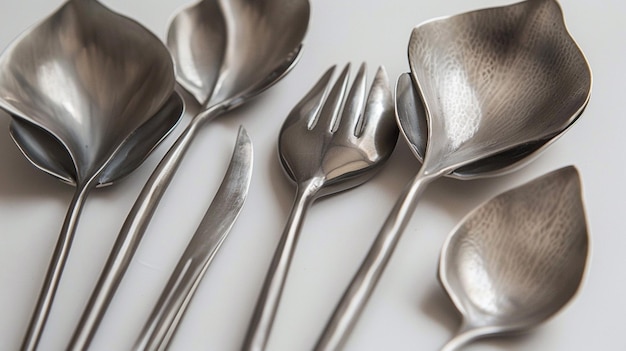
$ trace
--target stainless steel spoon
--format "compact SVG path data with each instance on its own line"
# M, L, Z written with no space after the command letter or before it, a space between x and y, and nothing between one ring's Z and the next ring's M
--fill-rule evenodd
M67 2L46 19L24 33L6 49L0 58L0 106L13 116L12 136L26 156L38 167L66 182L76 186L76 191L71 203L47 272L44 283L23 343L22 350L35 350L42 332L67 259L80 214L89 191L95 187L109 184L137 167L158 142L172 129L182 114L182 101L173 93L175 82L173 63L166 47L153 35L139 24L107 9L96 1L84 0L73 0ZM154 126L152 117L166 125ZM138 140L153 132L161 133L142 140Z
M440 282L461 314L463 321L457 335L443 347L442 351L453 351L478 338L525 331L547 320L564 307L578 291L582 281L587 261L589 240L578 172L572 165L550 173L528 183L499 195L468 214L447 239L441 253L439 269Z
M423 191L432 181L473 164L482 166L487 173L495 174L498 167L509 167L511 163L502 161L497 155L505 155L512 150L527 157L565 132L582 112L589 100L591 87L591 72L585 57L567 31L559 5L553 0L531 0L503 7L484 9L424 23L413 30L409 45L409 61L413 78L424 104L428 135L423 165L418 173L401 194L355 276L335 310L317 343L316 350L336 350L342 346L373 291ZM414 151L424 140L412 140L420 123L399 119L400 128ZM490 157L497 167L483 163ZM528 151L523 148L529 145L536 150Z
M184 10L175 16L169 27L167 42L175 62L178 82L201 104L201 110L191 121L164 157L148 180L131 210L120 232L73 336L68 349L81 350L88 346L131 260L165 190L172 179L186 151L202 126L217 117L248 101L276 83L295 66L300 56L302 41L307 29L310 11L308 0L271 0L250 2L245 0L228 1L204 0Z
M366 98L366 67L363 63L349 92L348 83L349 64L343 71L326 97L334 67L328 70L306 96L294 107L282 126L279 138L279 154L282 165L288 176L296 185L296 198L284 232L280 240L260 294L242 349L260 351L265 349L299 235L306 211L316 198L349 189L361 184L371 178L390 156L396 144L398 132L393 116L393 103L386 73L382 67L378 71Z

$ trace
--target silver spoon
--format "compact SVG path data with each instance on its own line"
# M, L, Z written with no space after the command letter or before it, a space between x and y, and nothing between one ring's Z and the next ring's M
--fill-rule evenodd
M175 82L173 63L165 46L154 36L139 24L107 9L96 1L74 0L67 2L53 14L23 34L6 49L0 58L0 106L13 116L12 136L26 156L38 167L66 182L76 186L76 191L71 203L47 272L44 283L23 343L22 350L35 350L42 332L67 259L80 214L89 191L97 186L107 185L136 168L152 149L174 126L182 114L182 101L173 93ZM155 126L152 117L165 124ZM154 132L160 134L139 140Z
M303 38L307 29L310 11L308 0L272 0L251 2L243 0L231 1L203 0L176 15L169 26L167 42L175 62L178 82L201 104L201 110L191 121L161 161L146 183L121 229L117 239L67 349L82 350L88 346L131 260L165 190L172 179L186 151L202 126L217 117L250 100L277 82L295 66L300 56Z
M412 75L424 105L428 134L423 166L401 194L369 251L330 319L317 343L316 350L336 350L342 346L378 282L423 191L432 181L473 164L480 165L489 174L496 174L498 166L506 168L513 165L495 156L515 150L525 156L531 155L565 132L582 112L589 100L591 87L591 72L585 57L567 31L559 5L553 0L533 0L502 7L480 10L424 23L413 30L409 45L409 59ZM418 123L399 118L400 129L414 151L424 138L413 140ZM490 158L497 167L483 162ZM529 145L533 150L524 150Z
M441 253L439 269L440 282L461 314L463 321L457 335L443 347L441 351L453 351L478 338L521 332L534 327L550 318L565 306L577 292L582 282L587 260L589 240L578 172L572 165L550 173L528 183L499 195L468 214L447 239Z
M242 349L260 351L265 349L296 245L306 212L315 199L352 188L369 180L391 155L397 141L398 131L393 118L393 102L386 73L382 67L378 71L366 98L366 68L364 63L358 73L348 94L348 82L349 64L343 71L330 91L330 80L335 67L328 70L306 96L294 107L281 128L279 139L279 154L282 165L288 176L296 185L296 198L284 232L280 240L260 294Z

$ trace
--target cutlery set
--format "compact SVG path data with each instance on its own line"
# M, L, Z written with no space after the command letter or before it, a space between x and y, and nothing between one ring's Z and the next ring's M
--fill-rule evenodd
M250 319L242 350L265 351L307 210L316 199L361 185L382 169L401 135L422 166L403 190L312 349L319 351L341 350L367 304L427 185L439 178L474 179L502 175L526 165L574 124L589 103L592 79L588 62L567 30L559 4L554 0L528 0L511 5L477 10L422 23L413 29L408 46L409 72L398 76L394 94L384 67L379 67L368 90L366 64L361 64L351 85L349 63L332 84L333 65L292 109L279 131L278 150L282 168L295 186L294 202ZM11 116L10 136L31 164L76 188L20 349L36 351L66 265L85 199L93 188L109 185L136 170L155 147L178 125L184 110L183 97L174 89L177 83L200 108L148 179L126 219L66 349L87 350L160 201L196 134L204 124L253 99L289 73L299 61L310 16L309 0L202 0L178 13L171 21L165 44L134 20L113 12L95 0L69 0L54 13L16 39L0 56L0 107ZM588 258L589 242L579 174L573 165L552 172L491 199L467 215L449 236L440 254L439 281L463 318L459 332L442 350L454 351L480 337L524 331L550 318L571 300L581 286ZM252 142L241 126L230 164L219 189L135 342L133 350L166 350L199 283L243 208L252 175Z

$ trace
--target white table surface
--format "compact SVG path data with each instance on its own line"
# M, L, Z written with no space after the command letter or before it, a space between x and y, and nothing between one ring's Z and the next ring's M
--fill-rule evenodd
M171 346L171 350L238 351L264 277L288 213L294 191L278 164L276 142L280 125L289 111L328 66L337 63L368 61L370 76L378 64L385 65L392 80L408 69L406 49L411 28L427 19L508 3L500 0L452 0L430 1L384 0L311 0L312 15L301 62L284 80L251 104L211 123L198 136L165 196L93 342L91 350L111 351L129 349L217 188L230 157L238 125L245 125L255 146L255 167L250 193L241 216L205 276ZM515 173L494 179L465 182L445 179L432 185L419 205L381 281L346 346L345 351L412 350L436 350L453 334L460 320L435 279L439 249L448 233L467 212L492 196L562 166L575 164L581 172L592 244L590 265L582 290L561 314L526 336L477 342L466 350L625 350L626 281L624 277L626 240L622 222L626 203L626 161L622 142L626 127L624 112L626 70L626 2L619 0L592 1L566 0L561 1L569 29L589 59L595 77L590 105L575 126L532 164ZM415 174L419 166L401 139L389 164L377 177L362 187L315 203L307 217L286 286L268 351L309 351L405 183ZM73 190L34 168L20 153L8 136L9 118L0 115L0 316L0 350L18 350ZM170 136L135 173L111 187L94 191L86 204L65 272L41 344L40 350L62 350L67 343L123 221L147 177L172 141ZM16 35L60 6L60 0L20 0L7 3L0 12L0 47L4 48ZM163 38L170 18L187 1L102 0L108 7L137 20Z

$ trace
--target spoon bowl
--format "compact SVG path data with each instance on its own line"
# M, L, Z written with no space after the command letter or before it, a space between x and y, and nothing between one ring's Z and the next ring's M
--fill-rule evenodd
M559 135L577 119L589 101L591 86L591 73L586 59L567 31L559 5L553 0L524 1L504 7L485 9L424 23L413 30L409 45L409 61L412 75L423 102L428 124L428 141L424 159L424 173L440 173L444 175L477 161L529 144L534 145Z
M426 115L422 101L409 73L403 73L398 79L396 87L396 116L398 124L403 127L401 131L405 140L416 158L423 164L428 138L428 129ZM522 167L540 155L542 151L558 138L548 137L519 145L463 166L445 176L462 180L493 177L512 172ZM572 126L578 118L574 118L566 129Z
M440 282L463 317L460 333L442 349L451 351L472 340L487 336L520 332L533 327L549 319L571 300L580 287L585 270L588 253L588 234L578 172L571 166L550 173L526 184L495 197L467 215L448 238L444 245L440 258L439 274Z
M170 23L167 39L167 45L172 53L178 74L176 79L204 108L237 99L241 96L254 96L276 83L292 65L288 64L298 57L302 41L307 29L310 10L308 1L304 0L293 1L277 0L260 2L203 0L180 11Z
M567 30L560 7L555 0L530 0L507 6L484 9L426 22L413 29L408 48L411 79L402 76L398 85L403 89L398 95L398 115L399 128L417 156L423 150L422 168L400 195L356 274L348 287L321 335L316 351L337 349L342 346L364 308L387 264L421 196L429 184L435 180L452 174L463 179L500 174L523 164L565 132L579 117L588 103L591 90L591 70L582 52ZM414 112L408 112L401 109L412 104L418 109ZM407 87L414 83L419 99Z
M35 349L44 327L69 251L80 213L87 195L94 187L108 184L134 170L161 139L170 132L182 114L182 104L174 93L175 80L173 62L165 46L152 34L139 24L110 10L93 0L69 0L54 13L24 33L7 48L0 57L0 107L13 117L11 132L13 138L23 152L36 166L66 182L76 186L76 192L69 209L21 350ZM156 126L151 118L157 118L162 125ZM150 133L158 133L142 140L134 138L145 137Z
M165 47L157 38L139 24L109 10L96 1L84 0L73 0L67 2L53 14L23 34L6 49L0 58L0 106L16 119L20 119L44 130L59 142L73 165L71 175L62 177L64 181L79 186L87 182L108 163L119 145L123 145L135 131L143 126L165 106L172 97L175 81L173 63ZM153 143L147 143L148 152L154 147ZM172 130L173 122L164 131ZM38 167L47 168L42 163Z
M119 148L115 155L107 163L98 176L96 187L101 187L110 185L129 174L140 165L156 146L167 136L180 120L184 109L183 99L175 91L166 102L164 106L143 125L136 129L133 133ZM10 135L20 150L29 161L38 168L66 183L76 186L76 176L72 160L67 151L57 139L45 130L20 118L12 118L10 125Z

